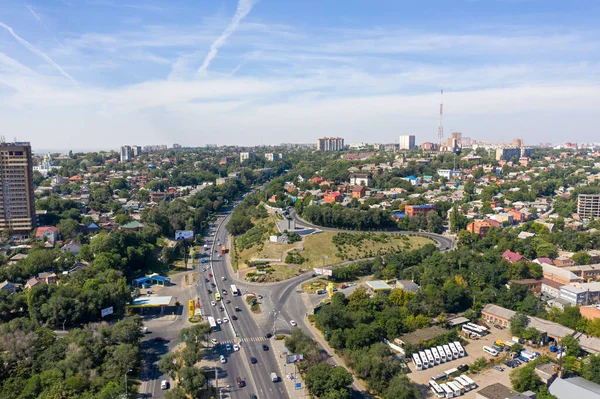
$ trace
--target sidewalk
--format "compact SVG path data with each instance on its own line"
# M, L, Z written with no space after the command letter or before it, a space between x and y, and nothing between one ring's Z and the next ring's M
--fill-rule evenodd
M334 361L336 365L344 367L348 371L353 375L354 379L352 386L353 389L362 393L369 394L367 389L362 382L355 377L351 370L347 368L344 362L335 352L333 348L331 348L321 334L307 318L305 318L305 324L308 326L310 334L325 351L330 354L330 358Z
M286 364L286 359L282 352L285 346L284 340L279 340L271 339L271 346L276 356L276 360L279 367L278 374L283 385L284 383L290 399L304 399L308 394L303 380L302 380L299 372L294 376L295 369L293 364ZM296 389L296 384L301 383L301 389ZM288 378L288 375L294 377L293 379Z

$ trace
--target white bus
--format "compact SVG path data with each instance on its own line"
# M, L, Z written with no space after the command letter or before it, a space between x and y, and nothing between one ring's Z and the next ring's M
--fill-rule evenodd
M452 353L454 359L457 359L459 357L459 353L457 349L453 343L451 341L448 345Z
M217 329L217 325L214 318L215 317L209 316L207 318L209 325L212 331Z
M458 352L460 357L461 357L465 356L465 352L464 349L460 343L460 342L457 341L453 342L453 343L456 348Z
M427 358L427 357L423 351L420 351L419 354L423 367L423 369L425 369L429 368L429 362Z
M436 365L440 364L441 362L440 356L436 348L434 347L432 347L431 350Z
M233 284L230 286L231 290L231 294L235 296L239 295L240 293L236 286L236 285Z
M481 333L487 333L488 329L487 327L482 326L472 323L467 323L466 325L477 330Z
M463 373L460 377L466 382L469 383L471 389L473 389L477 388L477 385L474 380L473 380L469 377L464 374Z
M431 367L433 367L435 365L435 361L431 351L430 349L425 349L425 353L429 362L430 366Z
M449 361L453 360L452 353L450 350L449 346L446 344L442 346L446 354L446 358L448 362Z
M487 346L483 346L483 351L493 356L498 356L498 351L492 348Z
M455 377L455 382L459 384L463 387L465 391L470 391L471 389L470 384L462 379L462 377Z
M413 362L415 365L417 371L419 371L423 369L423 366L418 354L414 353L413 356Z
M429 384L430 388L433 393L439 398L441 398L445 397L445 392L435 381L431 380L430 379Z
M461 385L460 387L454 382L448 382L446 383L449 388L452 389L453 393L455 397L460 396L463 392L461 391L462 387Z
M537 355L535 353L525 349L523 349L520 353L521 356L531 361L535 359L536 359Z
M441 362L444 363L446 360L446 355L444 350L442 346L437 346L436 348L439 354Z
M440 388L442 388L445 392L445 398L453 398L454 396L454 392L445 382L444 384L440 384Z

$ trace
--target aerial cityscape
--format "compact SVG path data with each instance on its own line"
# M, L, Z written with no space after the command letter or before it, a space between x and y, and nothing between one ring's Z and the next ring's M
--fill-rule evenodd
M216 399L227 398L414 399L463 397L467 399L600 399L600 140L597 135L599 5L591 1L474 0L285 2L246 0L147 2L39 0L26 3L10 0L0 6L0 247L0 399Z

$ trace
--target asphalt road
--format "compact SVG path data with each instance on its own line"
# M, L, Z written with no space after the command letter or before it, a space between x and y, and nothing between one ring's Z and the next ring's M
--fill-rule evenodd
M243 297L232 295L230 285L235 284L223 256L219 256L222 244L227 242L227 233L225 226L229 219L229 214L219 217L215 227L209 231L215 235L208 236L211 262L199 264L199 272L200 276L198 290L202 308L204 314L219 318L227 317L230 321L221 325L221 330L210 335L221 343L211 353L218 360L218 355L223 354L229 360L224 364L218 364L221 370L219 374L220 378L225 378L227 382L233 388L225 388L224 393L228 396L234 398L247 398L252 394L256 394L260 398L288 398L283 382L273 383L269 374L274 371L282 378L279 372L275 357L268 339L264 337L267 330L258 326L244 301ZM239 352L227 352L223 344L230 344L239 343L241 348ZM218 289L224 299L215 306L210 305ZM238 388L235 381L238 376L245 380L246 386L242 388ZM249 361L253 356L258 360L255 365ZM210 266L203 272L201 267ZM213 293L209 296L208 291L209 287ZM263 345L267 345L268 350L263 350ZM225 310L218 310L221 304ZM242 311L235 311L236 306ZM228 294L223 294L224 288ZM233 315L238 320L232 320ZM240 290L245 287L237 286ZM231 303L224 303L228 299Z
M455 248L457 242L451 237L432 233L417 231L393 230L381 230L389 233L402 234L417 235L429 238L436 242L440 251L447 251ZM351 232L356 232L356 230L348 230L333 228L318 226L302 219L298 216L293 208L290 208L289 215L296 221L296 225L311 228L328 231Z

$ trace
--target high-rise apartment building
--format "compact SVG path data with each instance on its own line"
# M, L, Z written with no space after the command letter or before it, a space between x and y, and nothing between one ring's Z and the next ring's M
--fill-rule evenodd
M399 136L399 149L402 150L409 150L415 147L416 139L415 135L403 135Z
M460 132L452 132L450 137L447 140L447 147L453 149L462 147L462 133Z
M330 152L335 151L342 151L344 148L344 139L339 137L325 137L317 140L317 150L320 151Z
M34 198L32 154L30 143L26 142L17 142L13 143L0 143L0 229L8 229L13 232L28 234L36 225L36 218Z
M523 144L523 139L519 138L513 138L512 143L513 147L517 147L518 148L522 147L524 143Z
M593 218L596 219L600 217L600 194L579 194L577 201L577 212L581 220L589 220Z
M240 162L242 162L249 159L254 158L254 153L250 152L241 152L240 155Z
M141 155L142 153L142 147L137 145L134 145L130 148L132 149L132 153L133 157L137 157Z
M126 146L122 146L120 150L120 162L123 163L124 163L131 159L133 155L131 146L127 145Z

